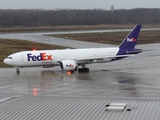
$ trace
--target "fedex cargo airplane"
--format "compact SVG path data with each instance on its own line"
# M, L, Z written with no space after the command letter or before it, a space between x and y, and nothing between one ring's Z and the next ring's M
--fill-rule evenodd
M135 49L135 47L138 37L141 27L141 25L136 25L133 29L118 47L104 48L95 48L77 49L73 49L53 50L45 50L29 51L25 51L16 53L9 55L5 60L4 58L4 63L9 64L7 65L15 66L17 70L17 74L21 73L20 72L19 67L24 67L41 66L45 68L48 67L60 66L61 71L67 71L72 72L78 70L79 74L81 72L89 72L89 68L86 67L86 64L96 63L109 62L132 56L141 52L143 50L139 49Z

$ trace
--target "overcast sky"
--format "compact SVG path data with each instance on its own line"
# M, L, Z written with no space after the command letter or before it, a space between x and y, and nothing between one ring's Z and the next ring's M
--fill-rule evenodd
M48 9L54 9L58 8L63 9L67 8L76 9L97 9L97 8L109 10L111 6L112 5L113 5L115 9L125 9L142 8L160 8L160 0L0 0L0 9Z

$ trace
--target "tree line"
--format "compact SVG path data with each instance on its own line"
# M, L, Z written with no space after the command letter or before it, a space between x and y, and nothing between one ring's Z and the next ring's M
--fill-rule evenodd
M136 24L141 23L160 23L160 9L154 9L136 8L138 9L134 9L126 10L124 9L111 11L107 10L58 10L9 10L5 10L1 9L0 12L0 27L4 27L23 26L29 27L40 26L50 26L69 25L91 25L110 24L125 24L132 23Z

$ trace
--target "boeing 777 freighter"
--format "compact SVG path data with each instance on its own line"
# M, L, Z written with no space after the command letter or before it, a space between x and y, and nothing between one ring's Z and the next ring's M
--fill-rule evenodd
M141 25L136 25L133 29L129 34L118 47L104 48L95 48L77 49L73 49L53 50L47 50L27 51L19 52L8 56L3 62L9 65L14 66L17 68L17 74L21 73L20 72L19 67L23 67L40 66L47 67L60 66L61 71L76 71L78 68L78 72L89 72L89 68L86 67L86 64L96 63L109 62L122 59L123 58L127 57L132 56L141 52L141 49L135 49L135 47L138 37L141 27ZM77 67L82 66L79 68Z

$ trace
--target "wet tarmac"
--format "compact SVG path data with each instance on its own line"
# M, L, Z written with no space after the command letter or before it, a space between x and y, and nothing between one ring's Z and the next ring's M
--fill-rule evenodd
M111 119L109 120L120 119L124 120L133 119L144 120L149 119L158 120L160 116L159 106L160 104L160 79L159 75L160 67L160 44L147 44L145 45L138 45L137 48L142 48L144 52L135 56L127 58L121 60L108 63L103 63L86 65L90 68L90 73L82 73L80 74L76 72L73 74L69 75L65 72L60 71L60 67L46 68L37 67L29 68L21 68L21 73L17 76L15 68L0 68L0 120L19 120L30 119L34 120L41 119L71 119L90 120ZM121 112L112 112L106 111L106 105L112 102L127 103L127 107ZM132 110L128 114L127 110ZM84 45L86 43L80 42ZM65 41L69 43L71 41Z
M160 44L151 44L138 46L145 49L146 48L149 50L139 55L122 60L109 63L95 64L87 65L90 69L90 73L82 73L80 74L76 72L70 75L65 72L60 72L59 67L47 68L36 67L32 68L20 68L21 72L18 76L16 73L16 69L12 68L0 69L0 120L27 120L31 119L34 120L43 119L48 120L52 119L57 120L115 120L151 120L159 120L160 114L159 108L160 102L160 82L159 77L160 65L159 61L160 57L159 48L160 48ZM118 108L111 111L109 111L107 105L112 103L121 104L127 104L120 112Z
M130 97L160 97L160 84L159 77L160 65L159 61L160 57L160 51L159 53L160 44L155 44L149 45L142 45L137 48L146 48L150 51L146 51L138 55L128 58L121 60L108 63L104 63L92 64L86 66L90 68L90 73L82 73L80 74L76 72L73 74L69 75L65 72L60 71L60 67L46 68L37 67L29 68L31 67L25 68L20 68L21 72L19 76L16 73L16 69L12 68L0 69L0 77L1 81L0 88L1 89L0 93L13 93L16 95L33 95L33 90L36 89L37 91L37 95L47 95L45 94L54 95L61 95L96 96L118 96L123 97L121 96Z

